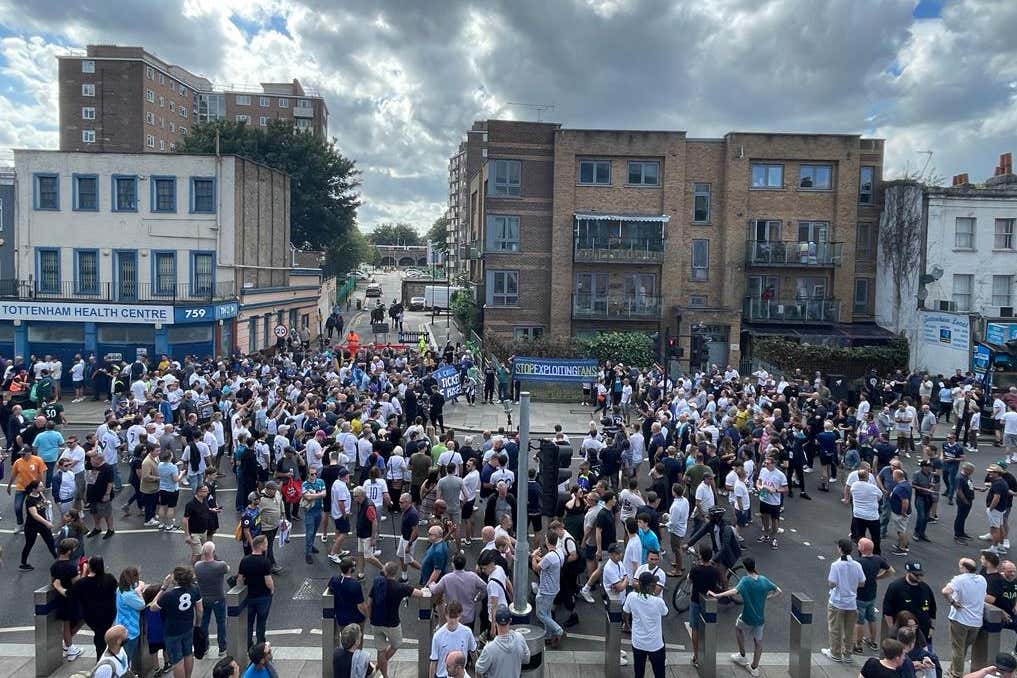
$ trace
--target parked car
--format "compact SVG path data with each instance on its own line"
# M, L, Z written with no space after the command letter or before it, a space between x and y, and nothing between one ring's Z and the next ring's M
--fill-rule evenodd
M410 299L408 309L411 311L420 311L424 310L425 304L425 297L421 296L415 296Z
M382 287L379 283L375 282L370 282L366 288L365 293L365 297L381 297L383 293Z

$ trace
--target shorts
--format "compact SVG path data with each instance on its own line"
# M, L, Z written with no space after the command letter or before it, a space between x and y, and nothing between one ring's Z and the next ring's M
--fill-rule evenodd
M748 526L752 521L752 514L751 509L739 510L735 509L735 513L737 526L742 527Z
M592 561L596 560L596 544L585 544L584 547L584 558L589 561Z
M186 657L193 655L193 629L188 629L186 633L181 634L177 636L165 636L164 641L167 658L168 663L172 666L183 660Z
M462 514L461 510L454 512L452 510L448 510L446 514L447 519L451 521L455 526L459 527L462 522Z
M1017 447L1017 434L1004 434L1003 439L1003 447Z
M391 627L385 627L373 626L374 635L376 648L381 649L388 647L398 651L403 641L401 626Z
M415 504L419 505L421 501L420 493L421 485L417 484L411 484L410 489L411 501Z
M158 505L173 508L177 506L179 495L179 491L172 492L168 491L159 490L158 495Z
M780 506L778 503L777 505L760 502L759 506L761 515L770 517L776 519L780 519Z
M1003 512L998 511L991 509L987 509L986 512L987 518L990 528L998 528L1003 525L1004 517Z
M462 517L463 521L471 519L474 511L475 499L471 499L470 501L466 502L462 505Z
M673 555L674 553L675 560L677 565L681 566L682 543L685 537L673 533L669 533L670 550Z
M705 625L702 619L703 608L702 604L692 601L688 611L688 624L694 629L702 631Z
M373 557L373 548L371 544L371 538L358 538L358 552L366 557Z
M97 518L111 518L112 514L112 501L103 502L99 501L95 501L90 504L89 509L90 514Z
M85 472L74 474L75 486L75 494L74 496L75 500L84 500L86 488L85 477Z
M889 522L894 531L902 534L906 534L909 528L910 518L910 514L902 515L891 513L890 520Z
M396 558L400 560L402 563L407 564L414 563L413 552L416 540L408 541L400 537L396 552Z
M196 559L201 557L203 542L201 536L195 534L185 541L189 545L192 557Z
M334 524L335 528L337 534L348 534L350 530L349 518L345 516L333 519Z
M739 615L736 620L735 627L745 635L754 640L761 642L763 638L764 625L753 626L745 623L742 619L741 615Z
M857 625L863 625L868 622L876 622L877 618L875 600L865 601L857 599Z

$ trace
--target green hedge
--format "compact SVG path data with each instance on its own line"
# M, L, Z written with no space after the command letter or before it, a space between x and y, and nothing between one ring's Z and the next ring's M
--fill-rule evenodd
M655 361L652 341L647 334L640 332L606 332L589 339L539 337L532 340L520 340L506 339L489 332L484 336L484 349L503 361L514 355L521 355L546 358L595 358L599 361L610 361L638 367L650 367Z
M800 368L807 373L818 370L826 374L838 374L850 378L861 377L872 368L882 375L900 369L908 369L909 345L906 337L902 334L896 336L886 344L854 347L835 347L794 342L776 338L761 339L756 341L753 348L754 356L784 370Z

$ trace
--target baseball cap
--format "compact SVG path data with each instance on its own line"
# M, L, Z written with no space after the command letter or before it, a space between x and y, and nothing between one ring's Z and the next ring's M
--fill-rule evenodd
M914 574L923 575L924 573L923 568L921 562L917 561L909 561L905 566L906 571Z
M993 663L997 669L1003 672L1012 672L1017 670L1017 659L1012 653L1006 652L1001 652L997 654Z
M932 462L928 459L924 459L920 462L920 466L923 467L928 466L932 466Z
M608 549L608 554L617 554L622 553L622 548L620 544L614 543Z
M495 622L502 625L511 623L511 615L508 608L505 606L499 606L495 614Z
M349 471L346 467L341 467L338 473L338 477L345 477L349 476Z
M997 464L991 464L987 467L986 472L1002 473L1003 469Z
M995 462L996 465L999 466L1002 470L1006 470L1008 466L1008 462L1004 459L1000 459Z

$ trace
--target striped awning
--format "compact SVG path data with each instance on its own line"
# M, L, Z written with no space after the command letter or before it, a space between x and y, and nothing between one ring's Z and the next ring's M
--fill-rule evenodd
M670 215L653 215L613 214L591 213L575 213L574 217L578 220L586 219L591 220L626 221L649 222L667 223L670 219Z

